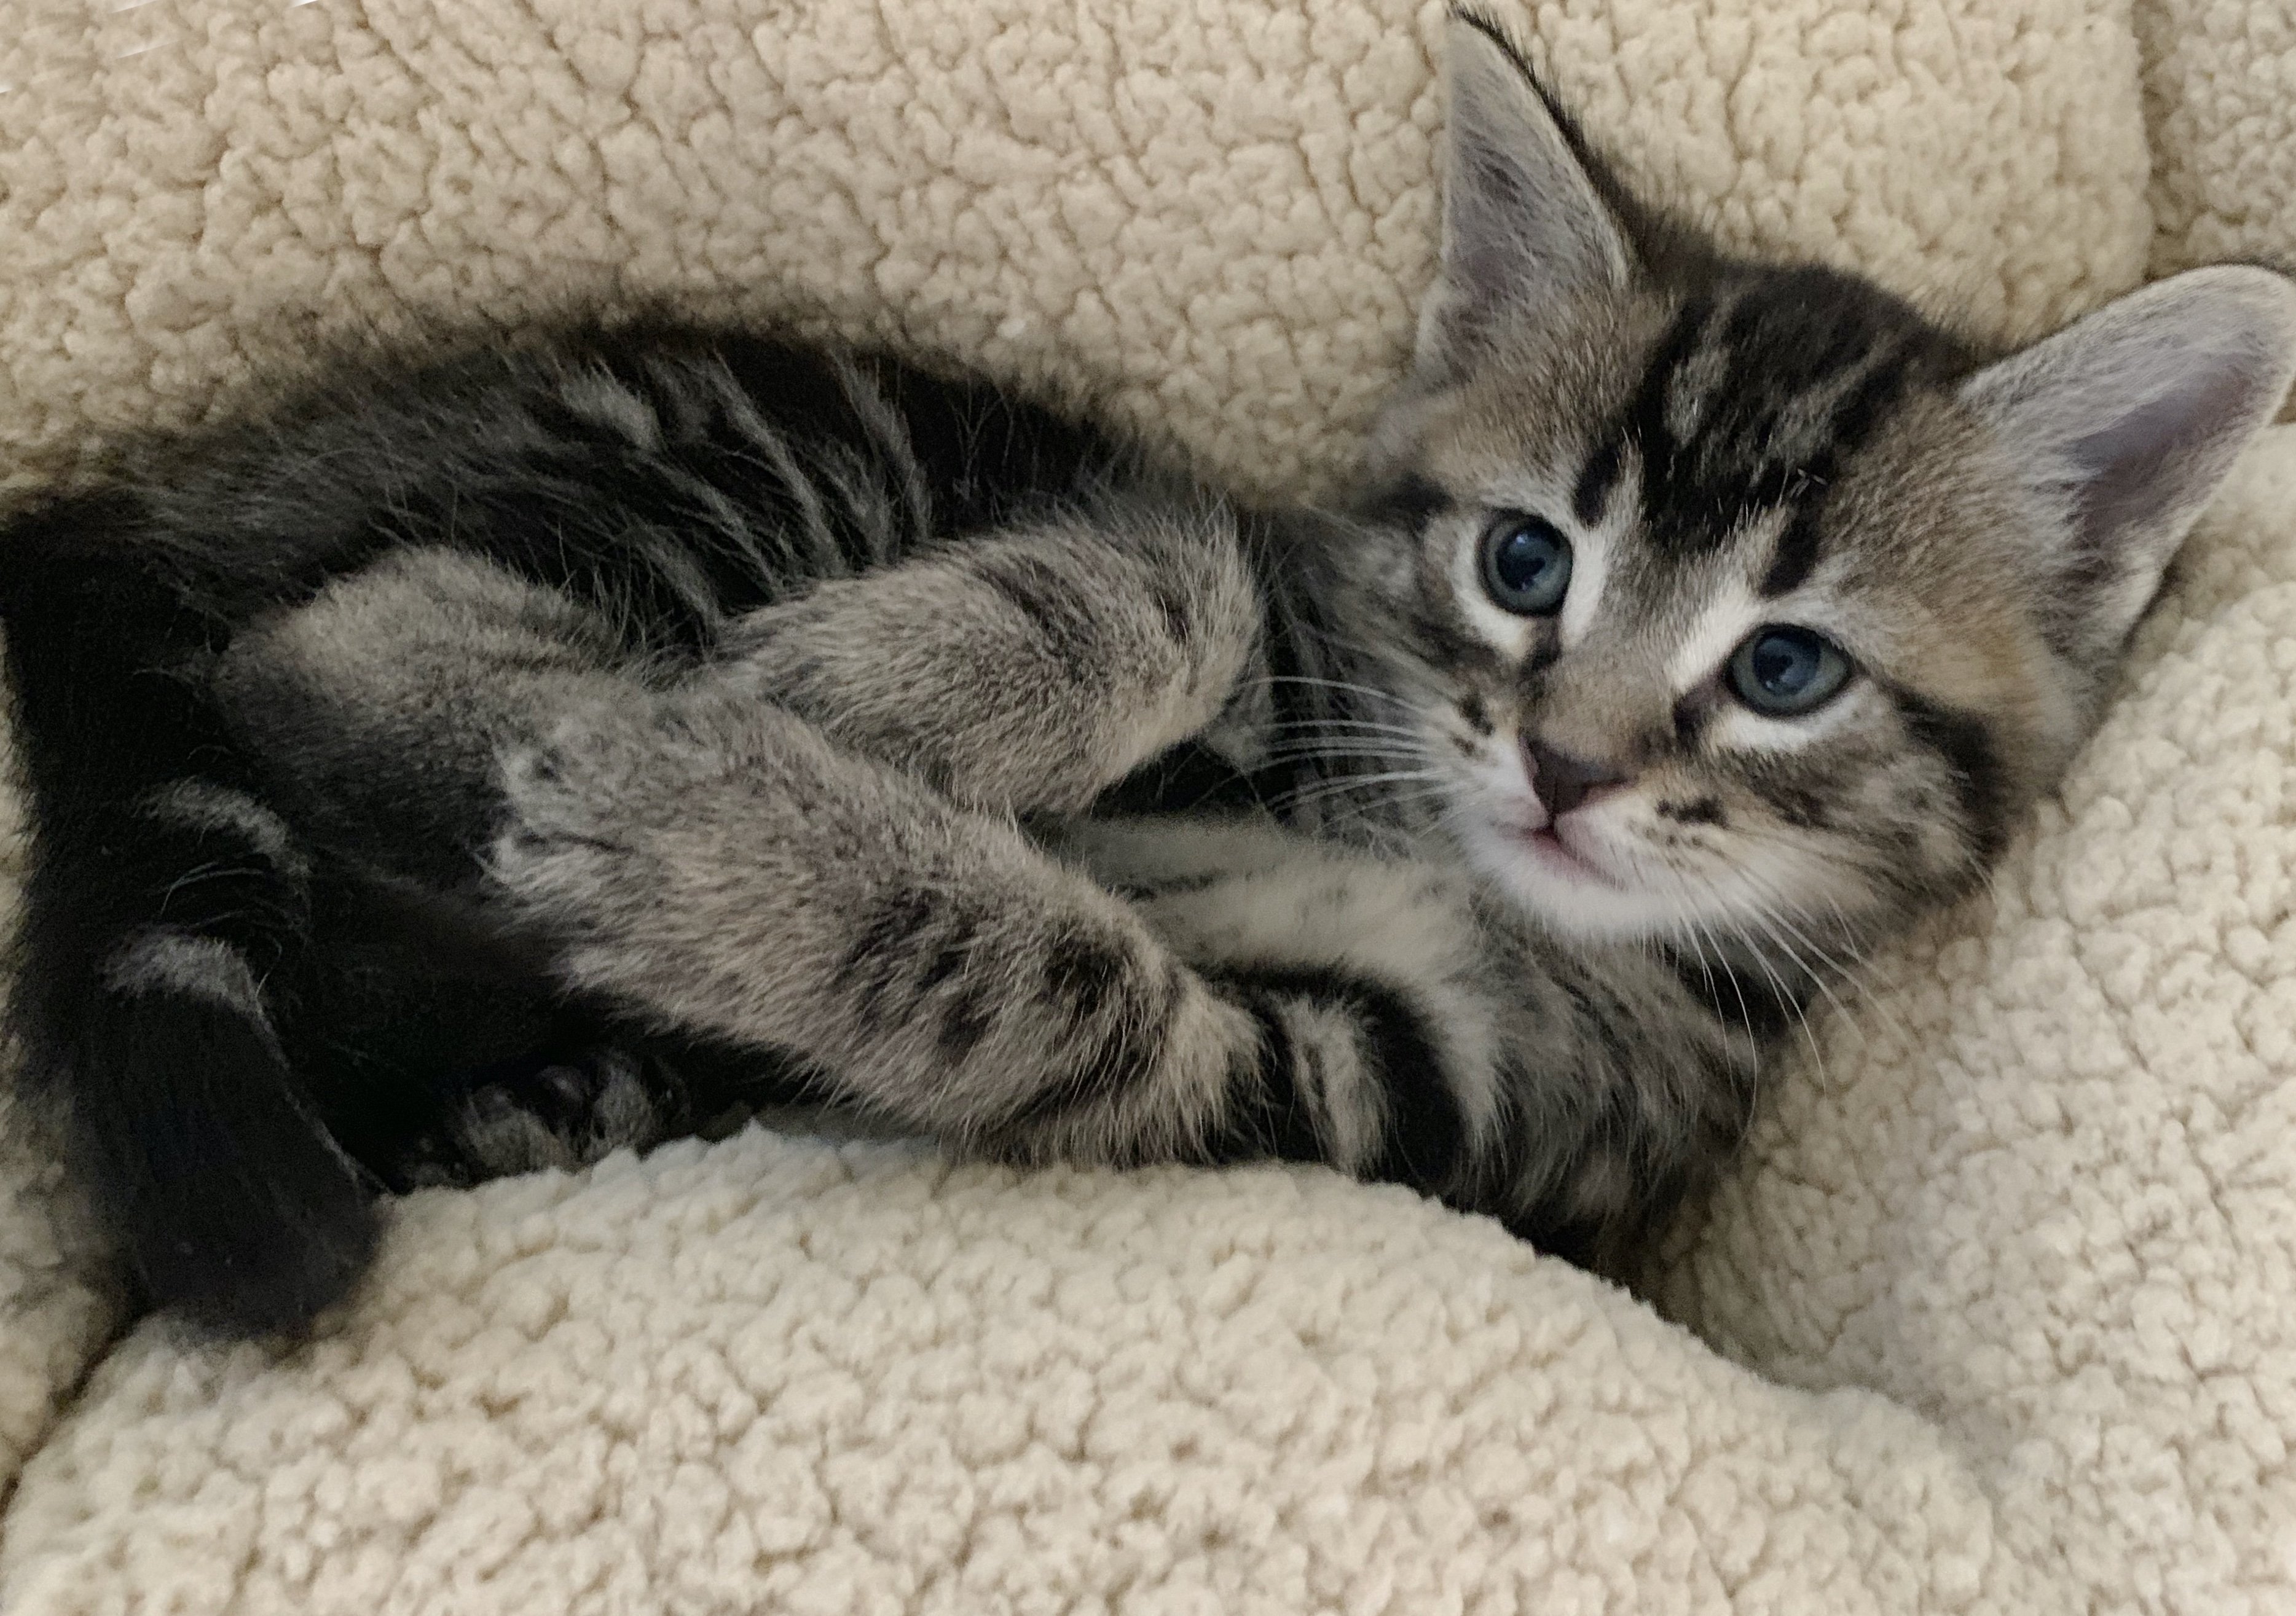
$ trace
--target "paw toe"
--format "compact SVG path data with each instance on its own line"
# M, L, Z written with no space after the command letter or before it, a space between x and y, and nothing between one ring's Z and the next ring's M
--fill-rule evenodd
M606 1046L576 1060L536 1059L515 1063L472 1090L460 1109L455 1129L458 1148L481 1178L549 1169L570 1170L592 1164L618 1149L650 1147L668 1136L676 1107L674 1095L650 1087L637 1060L621 1051Z

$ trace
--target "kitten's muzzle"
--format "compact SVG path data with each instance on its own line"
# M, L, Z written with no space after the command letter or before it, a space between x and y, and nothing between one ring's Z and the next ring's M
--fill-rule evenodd
M1605 763L1590 760L1547 746L1535 738L1525 736L1523 749L1532 789L1552 821L1628 785L1631 776Z

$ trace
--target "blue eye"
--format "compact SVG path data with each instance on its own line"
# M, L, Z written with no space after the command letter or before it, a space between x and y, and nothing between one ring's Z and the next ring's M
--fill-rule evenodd
M1752 710L1772 717L1795 717L1815 710L1841 689L1854 669L1846 654L1822 636L1798 627L1770 626L1759 629L1736 649L1728 665L1727 680L1734 693Z
M1536 517L1511 512L1496 518L1486 530L1482 545L1482 575L1487 593L1503 609L1521 615L1546 615L1559 609L1568 590L1573 564L1570 544L1553 524Z

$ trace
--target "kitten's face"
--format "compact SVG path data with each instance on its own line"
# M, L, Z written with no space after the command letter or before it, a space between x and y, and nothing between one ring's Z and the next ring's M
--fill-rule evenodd
M1734 275L1689 299L1629 292L1581 310L1570 348L1531 342L1421 403L1405 498L1422 518L1387 583L1409 635L1399 660L1456 835L1479 865L1538 914L1581 936L1776 934L1779 947L1838 932L1833 917L1906 907L1964 883L2079 726L2079 695L2028 609L2030 589L1994 539L2009 502L1985 486L1977 426L1946 390L1947 346L1876 294L1832 275Z
M1590 170L1488 29L1456 27L1444 275L1424 316L1417 373L1382 422L1372 455L1378 526L1354 557L1357 597L1374 619L1449 830L1478 868L1532 913L1571 935L1735 940L1808 965L1976 880L2023 805L2051 783L2087 731L2128 633L2199 505L2287 386L2296 294L2261 271L2208 271L2136 296L2037 348L1989 366L1898 300L1852 276L1744 266L1623 218L1624 199Z

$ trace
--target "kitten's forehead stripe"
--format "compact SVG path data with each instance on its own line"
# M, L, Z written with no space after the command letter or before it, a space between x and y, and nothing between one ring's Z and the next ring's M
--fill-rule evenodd
M1449 494L1428 478L1414 472L1401 477L1379 492L1370 503L1374 519L1400 525L1415 535L1423 531L1430 521L1452 508L1455 502Z
M1771 563L1757 587L1764 599L1775 599L1800 587L1814 572L1822 544L1816 499L1809 499L1800 504L1781 529Z
M1572 495L1573 517L1584 527L1591 527L1601 521L1621 466L1622 454L1620 443L1615 438L1598 446L1587 462Z
M1750 518L1790 507L1762 591L1773 596L1800 585L1817 565L1824 532L1814 513L1841 461L1865 441L1915 375L1945 357L1950 343L1896 299L1829 271L1810 268L1742 276L1721 293L1688 298L1660 340L1612 432L1592 455L1578 487L1579 513L1599 506L1628 447L1637 454L1650 546L1678 559L1710 553L1730 541Z

